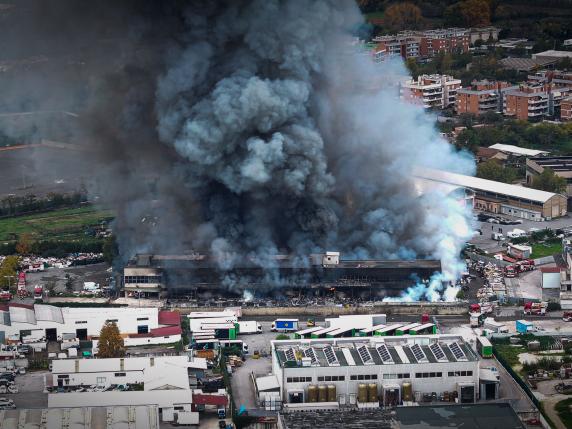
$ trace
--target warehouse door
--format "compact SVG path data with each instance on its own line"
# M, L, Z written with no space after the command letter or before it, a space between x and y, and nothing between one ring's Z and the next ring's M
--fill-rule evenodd
M87 329L76 329L76 334L77 338L81 341L83 341L87 340Z
M45 334L47 342L48 341L57 341L57 329L55 328L50 328L45 330Z

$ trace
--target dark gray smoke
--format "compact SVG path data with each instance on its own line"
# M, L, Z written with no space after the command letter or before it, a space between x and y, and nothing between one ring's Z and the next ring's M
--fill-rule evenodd
M89 147L93 168L93 192L118 212L115 229L123 259L142 252L173 253L201 250L215 254L221 270L230 270L238 260L247 257L271 271L277 262L268 256L283 252L299 256L302 265L309 252L339 250L345 256L387 258L437 257L454 276L459 249L468 234L465 211L450 197L438 191L419 191L412 174L419 165L470 173L472 164L454 152L436 133L431 119L419 108L399 102L395 83L406 75L400 60L375 65L366 54L360 53L352 36L363 20L356 5L350 0L254 0L206 1L100 3L90 27L93 37L80 38L87 52L94 45L93 53L72 51L89 59L88 66L96 70L84 89L85 98L73 101L83 120L79 139ZM61 10L67 20L90 21L85 10ZM75 25L68 36L82 33Z

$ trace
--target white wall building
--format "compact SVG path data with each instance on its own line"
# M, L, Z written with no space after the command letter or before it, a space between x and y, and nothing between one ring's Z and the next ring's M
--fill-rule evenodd
M157 308L107 307L60 307L37 304L33 306L13 303L0 308L0 332L4 332L6 340L17 341L28 337L40 339L44 338L50 341L60 341L65 337L72 335L82 340L99 336L100 331L104 324L109 321L116 323L123 337L126 346L149 344L167 344L176 342L181 340L180 319L178 313L161 311Z
M186 356L139 357L100 359L78 359L56 360L52 361L51 386L65 387L82 386L91 386L108 387L112 385L137 384L144 384L144 390L168 389L172 390L189 389L189 369L205 370L207 367L206 360L202 358L195 358L191 360Z
M407 394L404 385L411 395L450 392L457 392L461 402L475 402L479 384L479 358L473 349L461 336L451 335L351 338L272 341L272 367L279 383L282 399L286 403L311 402L311 390L325 386L336 386L331 389L335 398L328 396L327 401L353 405L357 403L359 385L375 384L376 396L385 404L399 404Z
M401 99L412 101L421 105L426 108L438 108L442 109L455 104L457 91L461 88L461 80L452 77L448 75L420 75L416 80L412 78L401 82L399 92Z

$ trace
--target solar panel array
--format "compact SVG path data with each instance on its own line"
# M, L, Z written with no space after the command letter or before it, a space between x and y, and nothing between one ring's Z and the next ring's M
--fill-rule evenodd
M429 347L431 351L437 360L437 361L442 362L448 361L442 349L438 343L433 343L429 345Z
M315 352L313 348L309 348L304 351L304 356L309 358L311 359L311 363L314 364L318 362Z
M366 345L359 345L361 346L357 347L357 351L364 365L369 365L374 364L373 357L372 357L370 352Z
M293 348L290 348L285 351L285 354L287 361L296 361L296 358L295 353Z
M330 346L326 346L323 350L324 353L328 364L330 366L339 366L339 362L336 355L335 354L333 348Z
M392 364L394 363L393 358L392 358L386 345L385 344L381 344L376 347L377 352L380 356L381 359L384 364Z
M419 345L420 344L415 344L410 347L410 349L414 356L418 363L419 362L424 362L428 361L426 356L425 354Z
M448 346L457 361L464 361L468 360L465 354L457 342L454 342L448 345Z

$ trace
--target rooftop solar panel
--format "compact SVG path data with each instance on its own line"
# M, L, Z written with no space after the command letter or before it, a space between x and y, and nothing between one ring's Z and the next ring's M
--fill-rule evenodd
M413 345L409 347L414 356L418 363L419 362L427 362L428 360L425 354L419 345L420 344L413 344Z
M330 366L339 366L339 362L332 347L330 346L326 346L323 350L324 353L328 364Z
M304 351L304 356L310 358L312 364L317 363L318 361L313 348L309 348Z
M439 362L444 362L448 361L443 351L438 343L432 343L429 347L431 351L435 357Z
M296 361L296 358L295 353L293 348L290 348L285 351L285 353L286 359L289 361Z
M465 354L457 342L454 342L448 345L448 346L457 361L464 361L468 360Z
M369 365L374 364L374 362L370 352L366 345L359 345L361 346L357 347L357 351L364 365Z
M390 364L394 363L393 358L392 358L386 345L384 344L379 344L376 349L381 359L384 364Z

